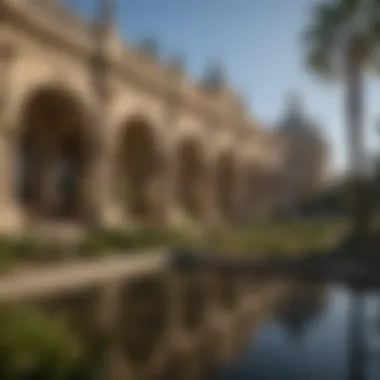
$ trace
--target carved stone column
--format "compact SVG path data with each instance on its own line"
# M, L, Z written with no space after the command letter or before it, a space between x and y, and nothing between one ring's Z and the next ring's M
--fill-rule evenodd
M22 229L22 220L19 208L17 202L16 184L17 168L17 160L15 138L10 132L10 124L6 117L6 111L8 104L10 88L10 84L9 79L11 78L9 70L11 69L13 60L15 55L11 45L6 42L0 40L0 180L1 184L0 189L0 206L1 210L0 221L0 233L16 232Z
M173 138L179 120L183 105L183 94L181 93L184 78L182 70L182 59L174 59L169 64L167 72L167 82L166 93L163 98L164 104L163 104L166 109L165 120L168 130L168 134L166 137L166 145L163 154L164 159L163 189L162 193L163 197L163 206L162 210L166 224L170 226L177 226L184 222L184 213L179 201L178 184L179 173L177 143Z
M204 218L206 222L213 223L217 222L220 217L220 213L218 209L217 203L216 190L216 181L217 183L215 166L211 162L207 167L207 171L204 179L203 188L203 200Z
M113 37L112 26L114 15L114 2L101 2L96 24L94 28L94 41L90 71L92 77L95 100L93 106L93 116L90 135L89 162L86 169L86 174L82 184L86 200L85 209L88 227L97 229L120 227L122 208L116 204L115 173L115 160L110 141L107 125L109 121L109 106L112 95L109 74L109 54L112 49Z
M234 199L235 207L234 205L235 213L235 219L237 223L245 222L248 217L248 212L247 189L247 172L246 167L242 167L237 170L236 184L234 194Z
M235 179L233 187L233 199L232 203L233 203L232 207L233 221L239 223L244 219L245 214L246 210L245 193L245 186L246 174L243 165L235 168L236 172Z
M176 156L176 148L173 146L171 146L168 153L165 157L165 167L162 182L162 205L163 203L162 213L166 224L170 226L177 226L183 222L183 214L181 206L179 201L178 186L178 160Z
M106 146L102 146L99 150L99 155L92 155L91 160L87 169L87 174L85 174L82 182L82 186L84 195L83 198L86 203L84 208L90 223L97 227L104 228L120 228L125 221L123 215L123 209L122 205L118 205L116 198L114 162L112 158L112 152L109 152Z
M223 222L220 211L218 207L217 196L217 175L215 162L210 157L206 165L206 169L202 181L201 189L202 189L201 197L202 211L201 217L199 223L203 244L206 246L213 246L215 241L216 236Z
M6 233L21 232L23 227L23 223L17 198L16 186L17 166L17 158L15 152L15 147L14 140L0 133L0 180L1 184L0 189L0 206L1 210L0 221L0 233ZM0 127L2 128L5 126L0 123Z

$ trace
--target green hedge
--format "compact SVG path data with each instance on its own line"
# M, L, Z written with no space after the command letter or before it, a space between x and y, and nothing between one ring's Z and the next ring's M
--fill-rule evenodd
M179 245L186 245L191 243L193 239L190 233L182 231L163 229L145 229L127 232L123 231L107 231L88 236L75 243L44 239L30 236L26 236L21 238L12 238L6 237L0 238L0 267L3 271L8 269L16 262L47 262L51 261L55 262L72 258L87 257L94 257L117 253L126 253L134 251L137 249L160 247L175 247Z
M27 237L16 239L0 238L0 267L4 272L17 262L45 263L51 261L55 262L72 258L97 257L117 253L128 253L156 247L196 246L203 243L188 231L153 228L148 229L125 231L107 231L89 236L74 244ZM235 255L244 254L264 256L272 254L288 255L293 256L309 250L317 250L333 244L346 228L348 222L325 220L312 221L279 222L267 221L257 222L246 227L232 230L226 230L216 235L208 244L212 245L211 249L218 252Z
M0 307L0 379L5 380L35 379L42 380L58 380L69 379L76 367L83 357L83 349L80 344L70 332L62 319L49 317L30 307L17 307L8 305Z
M235 231L227 231L217 239L218 250L227 254L239 254L253 256L284 255L291 257L298 256L310 251L322 250L330 248L336 244L345 231L348 224L344 221L331 221L327 220L313 221L307 220L305 221L281 222L259 222Z

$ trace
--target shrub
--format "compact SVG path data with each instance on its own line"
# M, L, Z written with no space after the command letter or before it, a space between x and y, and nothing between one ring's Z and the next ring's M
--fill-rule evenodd
M4 306L0 307L0 378L5 380L22 379L56 380L68 378L70 372L80 360L82 355L82 348L78 341L69 332L63 320L56 318L50 318L34 309L26 307Z
M0 238L0 270L7 270L16 261L39 262L45 262L61 260L65 260L76 257L97 257L105 254L126 252L137 249L159 247L174 247L179 245L188 244L192 239L191 235L184 231L171 230L160 228L152 229L145 229L128 231L120 230L107 231L87 236L80 241L75 243L71 243L55 240L51 240L30 236L15 238L6 237Z

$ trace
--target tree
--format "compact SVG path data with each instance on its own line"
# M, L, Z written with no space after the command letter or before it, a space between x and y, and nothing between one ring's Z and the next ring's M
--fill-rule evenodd
M365 162L363 148L363 73L366 68L378 69L380 63L378 54L380 45L380 0L336 0L319 6L314 9L313 21L305 34L305 41L307 45L307 61L309 65L316 73L329 80L343 78L346 85L346 101L347 133L349 154L350 158L352 200L353 204L353 232L355 236L368 230L370 219L370 208L365 191Z
M297 342L301 340L313 322L317 320L325 310L326 302L326 295L324 290L322 287L302 286L300 287L295 285L292 292L288 296L283 298L282 303L280 303L278 311L278 319L289 335L291 337Z
M308 62L311 68L319 74L329 79L343 77L346 85L346 108L348 147L350 156L353 221L351 239L347 242L349 248L359 252L366 248L366 241L357 237L364 237L369 228L371 206L369 202L368 190L366 180L363 175L366 171L363 150L363 74L365 69L369 68L379 70L380 24L380 0L336 0L332 3L320 5L315 8L313 22L305 35L308 48ZM351 314L349 320L349 352L350 358L349 379L364 379L363 332L363 298L359 291L355 291L351 301Z

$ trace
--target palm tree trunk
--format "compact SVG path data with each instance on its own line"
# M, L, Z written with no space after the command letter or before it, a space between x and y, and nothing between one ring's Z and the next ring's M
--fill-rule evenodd
M361 291L357 290L353 290L350 302L351 309L348 316L349 319L348 324L348 356L347 360L348 364L348 369L347 380L365 380L365 354L363 336L364 322L363 318L364 314L365 299Z
M368 190L366 184L366 170L363 149L363 86L362 63L360 51L354 37L349 45L346 58L347 92L346 104L347 110L346 109L348 132L348 144L351 174L351 191L352 196L351 200L352 214L352 232L354 236L361 236L368 230L370 215L370 207Z

